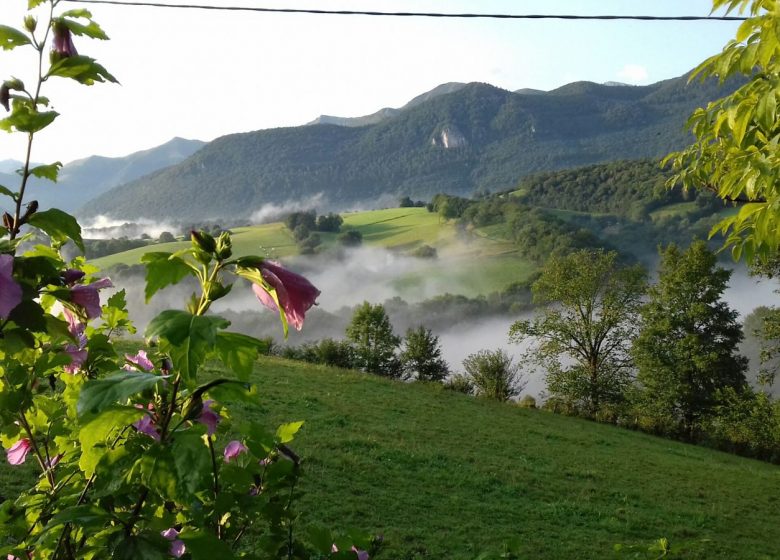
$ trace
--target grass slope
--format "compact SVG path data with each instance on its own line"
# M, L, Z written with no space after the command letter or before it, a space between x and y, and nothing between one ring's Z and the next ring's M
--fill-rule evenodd
M404 384L351 371L309 365L273 358L262 358L252 378L258 385L261 405L232 405L234 426L248 418L272 427L285 421L306 420L294 446L304 459L303 494L297 508L304 513L301 523L315 522L335 528L356 527L385 535L386 547L382 557L391 560L432 559L471 559L484 549L498 549L501 543L518 538L525 558L544 559L614 558L613 544L647 544L662 536L683 548L686 559L767 559L780 557L777 516L780 470L776 466L595 423L468 397L443 390L440 386ZM0 496L15 496L32 474L32 464L16 468L0 464Z
M484 294L502 289L512 282L525 280L537 268L518 254L515 246L510 242L492 235L486 230L476 230L465 239L459 238L454 225L440 221L439 215L422 208L395 208L342 214L344 221L342 231L354 229L362 233L364 246L386 249L400 253L407 253L424 244L436 247L440 258L421 262L414 272L401 279L397 288L402 292L413 292L420 284L441 283L441 292ZM255 254L277 258L287 258L298 255L299 251L289 230L281 222L257 226L234 228L232 237L235 256ZM137 264L147 251L175 251L189 246L189 241L151 245L96 259L92 263L104 269L121 263L129 265ZM338 247L337 233L319 233L322 240L321 252Z
M436 386L407 385L349 371L306 365L272 358L262 360L256 374L263 403L259 409L243 408L242 415L271 423L302 419L307 422L295 446L306 459L302 503L306 519L342 527L354 526L385 534L387 547L384 557L395 560L417 558L473 559L476 552L518 537L528 559L611 558L614 543L648 543L662 536L686 548L685 558L780 558L780 540L776 520L780 469L775 466L595 423L471 398L445 391Z

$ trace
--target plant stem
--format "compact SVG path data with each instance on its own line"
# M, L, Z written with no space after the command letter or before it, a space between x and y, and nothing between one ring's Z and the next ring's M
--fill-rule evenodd
M208 445L210 452L212 465L213 479L213 487L215 504L220 491L219 486L218 468L216 459L216 455L213 443L213 439L212 436L208 436ZM217 517L216 527L217 529L217 537L222 540L222 526L219 517Z

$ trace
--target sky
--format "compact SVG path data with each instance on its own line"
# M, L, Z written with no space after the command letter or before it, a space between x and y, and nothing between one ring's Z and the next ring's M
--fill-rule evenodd
M736 34L736 22L668 22L446 19L278 14L99 5L62 1L59 10L88 7L112 40L106 42L74 38L79 53L94 57L118 78L122 85L100 84L85 88L70 80L52 79L42 89L62 117L36 137L32 159L38 162L69 161L91 155L115 157L157 146L177 136L208 141L225 134L304 124L322 114L349 116L367 115L383 107L400 107L415 96L446 82L485 82L510 90L529 88L549 90L580 79L596 82L614 81L642 85L680 76L720 49ZM708 15L710 0L654 0L650 2L618 0L192 0L213 5L453 12L666 15ZM0 52L0 80L12 75L33 83L33 59L21 49ZM0 159L23 159L24 137L0 132ZM27 0L3 0L0 24L20 26Z

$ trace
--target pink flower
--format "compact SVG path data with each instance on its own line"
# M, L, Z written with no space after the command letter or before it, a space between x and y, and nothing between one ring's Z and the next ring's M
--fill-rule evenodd
M172 543L169 551L172 556L179 558L186 552L186 547L184 542L178 539L179 531L172 527L161 532L161 535Z
M145 413L141 419L132 424L138 432L143 433L151 437L156 441L160 441L161 437L157 429L151 414ZM147 407L147 411L153 411L154 407L151 403ZM143 405L135 404L136 408L143 409Z
M154 369L154 364L149 360L145 351L140 349L136 355L125 354L125 360L147 372ZM129 364L125 364L122 369L134 371L136 368Z
M369 555L367 551L358 549L354 546L352 546L351 551L355 552L358 560L369 560Z
M53 51L60 55L62 58L76 56L78 53L72 40L71 30L63 23L59 21L56 21L51 25L54 33L53 44Z
M226 445L224 452L224 458L225 462L229 462L235 458L239 455L248 451L248 449L241 441L233 440Z
M302 328L306 311L313 305L321 292L305 278L284 268L280 264L273 261L265 260L258 266L263 278L275 291L288 323L292 325L298 330ZM252 288L256 296L265 306L274 311L278 311L278 307L275 301L263 286L254 284Z
M64 283L69 286L72 286L76 282L82 279L85 275L83 271L76 269L66 269L61 275Z
M22 289L13 279L12 274L13 270L14 258L12 255L2 254L0 257L0 318L6 319L14 308L22 302Z
M101 312L100 301L98 290L114 286L109 278L103 278L88 285L82 285L76 286L71 289L71 301L85 310L88 319L92 319L100 316Z
M64 314L68 323L68 329L70 333L76 340L76 344L68 344L63 350L71 356L71 363L65 366L64 369L67 373L74 374L78 372L87 359L88 355L86 348L87 342L87 338L84 332L86 326L78 320L76 316L67 309L65 309Z
M9 464L14 465L19 465L25 462L26 457L32 446L31 442L28 438L23 438L18 441L6 451Z
M203 401L203 407L200 415L197 421L207 426L207 434L210 436L215 433L221 417L209 407L215 402L212 400Z
M60 461L64 455L64 454L60 453L45 462L45 467L48 469L53 469Z

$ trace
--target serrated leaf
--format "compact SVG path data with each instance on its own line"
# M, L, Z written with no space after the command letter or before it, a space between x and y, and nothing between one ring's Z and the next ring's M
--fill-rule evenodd
M210 452L200 435L194 431L187 431L176 435L171 446L171 451L176 471L176 477L180 494L189 499L193 498L196 493L207 488L210 483L211 463Z
M298 421L284 424L278 427L276 434L277 438L280 443L287 443L293 440L295 435L300 429L303 425L305 421Z
M47 0L28 0L28 10L30 10L38 6L46 1Z
M267 343L250 336L237 333L223 332L218 332L216 340L216 345L217 351L224 364L230 369L236 373L240 379L245 380L249 377L253 370L259 352L267 350Z
M58 161L52 164L37 166L29 170L29 173L34 176L40 178L44 178L57 183L59 170L63 164Z
M79 466L87 477L91 476L100 460L109 449L107 440L116 430L120 430L141 419L146 412L144 410L133 407L115 407L105 410L99 414L87 418L79 432L79 440L81 447L81 456L79 460ZM80 384L74 384L76 389Z
M71 10L62 14L59 21L69 29L74 35L81 36L85 36L96 39L103 40L108 40L109 38L98 24L91 20L91 15L89 11L83 10ZM85 25L71 19L67 19L68 16L87 19L88 23Z
M70 239L84 252L84 245L81 233L81 228L76 219L69 214L56 208L51 209L33 214L28 220L29 224L45 232L51 237L53 241L63 243Z
M159 337L172 345L169 351L174 367L187 381L190 385L194 384L198 369L205 359L207 354L215 349L217 330L226 328L230 323L219 316L201 316L193 315L185 311L175 310L166 310L161 313L150 322L144 334L148 337Z
M119 403L124 403L128 398L154 386L164 378L158 374L134 371L120 371L100 379L88 381L81 390L77 407L79 415L98 413Z
M0 194L8 196L15 200L16 200L16 196L18 194L5 187L1 185L0 186Z
M11 50L19 46L30 44L30 39L26 34L19 30L9 26L0 25L0 47L4 50Z
M163 252L151 252L143 255L140 261L146 265L146 276L145 299L147 304L156 292L170 285L177 283L189 274L194 274L194 271L188 263L182 259L169 253Z
M114 519L114 516L108 512L94 505L81 505L71 507L56 514L50 519L46 525L47 530L64 524L69 523L82 528L102 528L105 524Z
M0 129L4 130L8 132L12 132L14 128L20 132L33 133L40 131L50 125L60 114L55 111L51 111L39 112L32 109L28 106L20 104L15 104L12 115L0 120Z
M118 83L115 77L108 72L105 68L90 57L80 55L76 55L60 59L50 67L47 76L54 76L74 79L80 83L87 85L92 85L96 82L107 82Z

